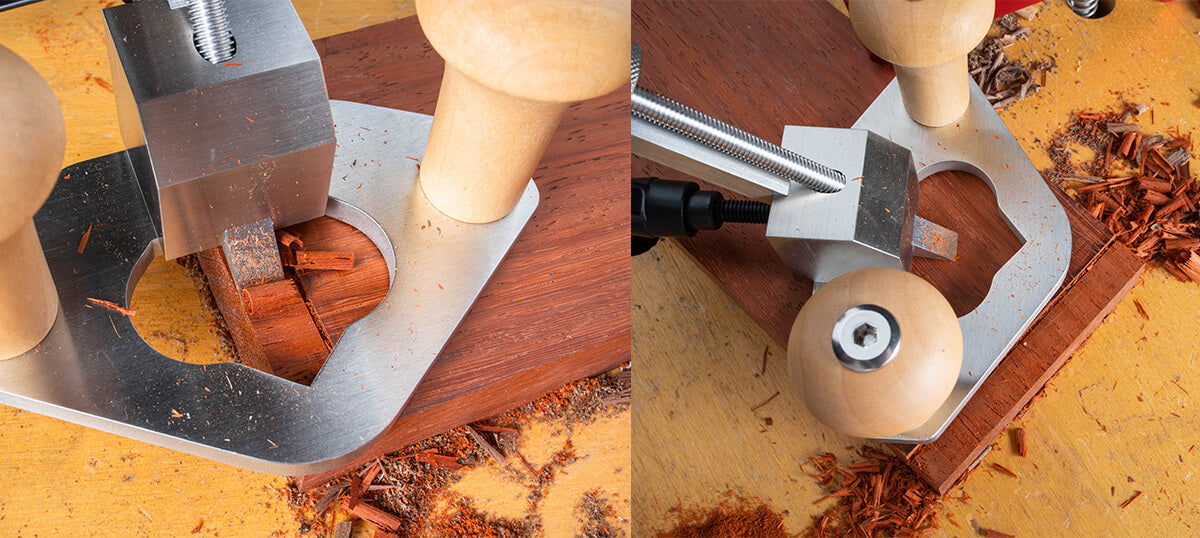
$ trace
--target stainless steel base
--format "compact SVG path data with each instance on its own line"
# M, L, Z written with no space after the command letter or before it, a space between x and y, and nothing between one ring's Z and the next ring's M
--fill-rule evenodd
M350 461L388 428L516 239L538 204L538 191L532 180L514 212L492 224L463 224L444 216L425 201L417 181L417 158L422 156L432 117L349 102L331 102L338 141L327 214L357 227L374 241L386 258L392 277L391 291L374 311L347 329L311 386L302 386L238 364L194 365L175 361L152 350L138 335L127 317L88 304L87 297L127 304L142 270L161 247L126 151L97 158L63 169L57 187L34 219L60 296L59 314L50 333L36 349L0 364L0 402L125 436L262 472L293 475L319 472ZM76 253L80 237L89 226L93 228L84 254Z
M1055 196L996 112L973 82L969 108L960 120L945 127L931 128L916 124L905 112L897 83L893 81L855 123L854 129L867 129L910 149L920 180L941 171L958 170L969 172L982 179L993 188L1001 213L1023 244L1019 251L993 276L988 295L976 309L959 319L965 345L962 368L952 393L931 419L919 427L883 440L901 443L926 443L936 440L1039 314L1063 282L1072 252L1071 228L1065 212ZM789 147L789 137L786 129L782 145ZM806 148L790 147L797 152Z

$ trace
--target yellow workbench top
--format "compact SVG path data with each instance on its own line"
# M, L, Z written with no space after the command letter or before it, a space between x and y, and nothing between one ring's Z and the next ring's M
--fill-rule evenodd
M1191 476L1200 460L1200 410L1191 394L1200 395L1200 380L1195 363L1200 347L1200 284L1178 282L1160 268L1152 268L1016 423L1028 431L1028 457L1018 457L1006 433L997 439L981 464L944 502L936 535L975 536L980 527L1019 536L1194 536L1200 532L1200 484ZM821 426L788 389L785 352L676 245L665 241L633 261L633 353L639 370L634 379L633 436L635 536L669 530L694 509L736 505L738 497L765 504L783 516L787 532L798 533L834 501L812 504L825 493L801 466L810 456L832 451L843 464L856 460L853 448L863 443ZM1200 36L1200 11L1193 2L1119 0L1113 13L1097 21L1079 19L1059 0L1049 0L1031 22L1032 37L1007 49L1010 57L1054 58L1058 66L1040 92L1000 113L1038 169L1051 168L1044 146L1075 110L1119 109L1122 102L1152 104L1154 124L1146 130L1163 133L1174 126L1186 134L1200 124ZM992 462L1013 470L1016 479L988 468ZM1120 508L1138 490L1144 494L1124 508ZM1139 315L1135 302L1144 307L1148 320ZM779 396L753 411L778 390ZM766 351L766 373L760 373Z

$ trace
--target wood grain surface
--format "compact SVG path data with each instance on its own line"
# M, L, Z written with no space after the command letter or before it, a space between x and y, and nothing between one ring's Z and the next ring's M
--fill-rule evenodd
M873 63L855 40L846 17L822 2L707 4L640 2L634 4L634 38L643 48L641 85L776 142L785 124L848 127L892 78L891 67ZM1108 231L1072 206L1075 241L1068 283L1082 280L1086 268L1102 268L1083 285L1066 287L1012 353L1002 362L996 378L970 402L942 440L916 450L909 463L940 491L946 491L1071 353L1140 275L1142 266L1122 246L1109 246ZM917 261L913 271L931 281L961 313L981 301L994 271L1015 252L1017 244L996 213L994 196L967 177L951 174L921 182L920 214L963 234L962 255L956 262ZM780 261L763 236L761 226L727 226L722 230L679 242L712 277L780 343L785 343L792 321L810 292ZM679 179L682 175L635 158L633 174Z
M606 371L629 359L629 222L627 184L629 165L629 95L619 91L569 107L534 177L542 196L537 211L395 422L378 443L349 466L358 465L388 451L454 427L500 413L574 379ZM316 41L322 57L330 98L432 114L444 65L422 34L414 17ZM341 469L306 478L311 483L340 473Z

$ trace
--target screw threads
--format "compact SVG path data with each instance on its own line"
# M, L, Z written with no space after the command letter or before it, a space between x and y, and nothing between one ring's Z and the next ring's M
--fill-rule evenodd
M189 12L194 44L200 55L208 61L215 64L230 60L234 55L236 47L233 35L230 28L224 0L191 0L189 7Z
M639 45L635 43L631 43L631 93L636 87L640 72L640 66L642 59L642 53Z
M1099 0L1067 0L1068 6L1078 15L1084 18L1092 18L1096 13L1099 6Z
M632 112L634 116L689 138L763 170L806 186L817 192L830 193L840 191L845 183L844 175L840 172L818 164L794 152L778 146L660 95L642 88L634 87L632 91Z
M770 204L749 200L722 200L716 209L719 222L736 223L767 223L770 209Z

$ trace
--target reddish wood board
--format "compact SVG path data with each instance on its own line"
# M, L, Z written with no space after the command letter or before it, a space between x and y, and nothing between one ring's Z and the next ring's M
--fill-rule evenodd
M633 6L633 38L642 48L643 60L639 84L777 143L786 124L849 127L895 75L890 66L873 63L856 40L847 18L825 2L749 2L697 3L636 1ZM909 465L942 493L949 489L1056 371L1134 283L1144 267L1126 248L1110 241L1111 233L1067 200L1074 240L1071 267L1062 290L938 441L909 451ZM914 271L932 282L961 314L982 300L989 280L978 276L992 274L1019 246L999 217L994 198L981 181L964 174L950 173L928 178L921 183L919 214L961 233L960 258L957 262L915 261ZM771 249L760 226L732 225L679 242L696 260L778 342L785 344L795 315L811 293L811 285L796 278ZM680 180L684 175L635 157L632 173Z
M541 195L538 209L388 432L360 457L343 468L300 478L302 485L319 483L387 452L443 431L504 412L573 380L606 371L630 359L630 334L628 173L630 160L628 92L619 91L569 107L534 177ZM330 98L433 114L444 64L425 39L415 18L408 18L316 41L322 59ZM315 272L299 279L320 320L337 324L349 317L346 301L366 301L341 291L328 279L319 282ZM309 242L321 234L301 229L306 249L346 250L335 241L327 241L328 249Z

